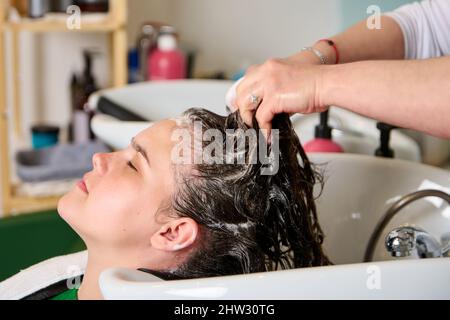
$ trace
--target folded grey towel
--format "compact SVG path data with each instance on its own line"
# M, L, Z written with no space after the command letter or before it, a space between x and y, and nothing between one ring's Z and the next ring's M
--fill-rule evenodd
M80 178L87 172L92 170L92 158L95 153L102 152L108 152L112 151L102 142L96 141L84 144L63 144L53 147L34 150L19 151L16 155L17 176L24 182L38 182Z

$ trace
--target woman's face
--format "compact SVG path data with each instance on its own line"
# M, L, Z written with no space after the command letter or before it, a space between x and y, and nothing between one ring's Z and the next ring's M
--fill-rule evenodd
M82 238L88 246L93 245L107 248L114 247L123 249L149 246L151 236L161 227L154 215L159 208L166 205L174 190L174 175L170 157L173 144L171 140L172 129L176 128L176 123L170 120L166 120L158 123L137 135L127 149L112 153L95 154L93 158L93 170L84 176L84 182L87 188L87 192L76 186L58 202L58 212L62 217Z

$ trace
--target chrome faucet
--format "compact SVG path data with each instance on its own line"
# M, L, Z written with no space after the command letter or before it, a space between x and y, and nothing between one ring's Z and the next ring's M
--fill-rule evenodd
M416 255L420 258L434 258L447 256L450 250L450 244L443 246L432 236L424 230L420 228L409 226L405 226L403 227L395 228L386 236L385 245L388 252L390 252L393 257L406 257Z
M408 227L394 229L388 236L386 240L386 246L390 241L392 249L391 253L395 256L410 255L415 249L421 258L432 256L440 251L440 256L448 254L450 247L449 243L444 247L440 245L438 241L433 238L427 233L421 229ZM382 218L378 223L371 237L367 246L364 258L364 262L368 262L372 261L375 248L382 232L386 226L399 211L409 204L419 199L426 197L438 197L450 204L450 195L444 192L436 190L420 190L404 196L393 204L386 212ZM393 236L390 239L389 235Z

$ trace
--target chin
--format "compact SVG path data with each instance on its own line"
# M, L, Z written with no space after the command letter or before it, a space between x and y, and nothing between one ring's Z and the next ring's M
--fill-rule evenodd
M58 213L61 217L63 219L70 225L71 225L77 212L81 211L79 207L80 203L80 199L77 199L75 192L75 190L72 190L60 198L57 205L57 209Z
M81 218L82 209L80 206L80 199L78 199L70 192L59 199L57 206L57 210L59 215L84 241L83 237L81 237L81 231L80 227L82 223Z

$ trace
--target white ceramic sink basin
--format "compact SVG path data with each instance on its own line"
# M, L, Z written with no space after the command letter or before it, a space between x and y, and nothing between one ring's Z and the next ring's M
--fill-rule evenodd
M92 109L96 108L98 97L102 95L131 111L151 121L156 121L177 116L190 107L203 107L222 115L226 115L225 96L232 83L231 81L204 80L178 80L180 81L152 82L132 85L122 88L102 91L91 96L89 103ZM337 129L333 133L335 139L344 149L348 153L373 155L379 144L378 139L379 133L376 127L376 121L369 119L341 109L331 109L330 116L330 124ZM149 123L129 122L119 121L114 118L103 115L98 115L93 118L92 126L94 133L102 140L115 149L122 149L127 147L131 138L150 124ZM419 145L411 138L400 132L393 131L390 145L396 154L396 158L421 162ZM293 117L293 123L302 142L306 143L314 137L314 129L319 120L318 114L313 115L297 115Z
M153 122L177 116L190 107L203 107L222 115L226 115L225 98L225 94L233 82L229 81L201 80L179 80L175 81L165 81L136 84L121 88L101 91L92 95L89 100L89 104L92 109L96 109L99 96L104 96L131 111ZM120 121L110 116L100 114L93 117L91 125L94 133L103 141L115 149L123 149L127 147L132 137L153 123L151 122L134 122Z
M335 265L330 267L312 268L206 279L163 282L152 276L135 270L111 269L103 273L100 280L101 289L106 299L450 299L450 258L423 259L419 260L410 258L396 259L389 257L383 247L384 235L395 227L405 224L420 226L438 239L447 236L450 231L450 207L436 198L421 199L405 208L386 226L375 252L374 262L362 263L367 242L377 222L389 206L400 196L422 189L437 189L450 192L450 172L408 161L384 159L360 155L338 154L315 154L310 156L311 160L321 168L326 178L325 188L317 202L320 221L326 236L324 246L327 253Z
M402 196L422 189L435 189L450 193L450 172L434 167L402 160L383 159L361 155L339 154L315 154L309 156L320 170L324 170L325 184L322 195L317 201L321 224L326 235L325 247L335 264L358 263L362 261L367 243L375 225L390 206ZM386 227L387 232L396 227L405 224L419 225L438 239L447 236L450 232L450 208L443 201L436 198L426 198L412 203L401 211ZM384 236L379 242L374 255L374 261L393 260L384 250Z

